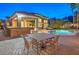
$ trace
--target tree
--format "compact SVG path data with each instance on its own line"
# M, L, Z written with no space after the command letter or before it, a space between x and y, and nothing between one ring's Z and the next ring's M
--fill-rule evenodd
M62 20L56 20L58 21L54 22L52 27L57 29L61 29L61 27L66 23Z
M74 22L75 20L74 15L74 11L76 4L77 3L72 3L70 4L71 6L73 17L73 25L74 27Z
M2 21L0 19L0 30L2 26Z
M77 15L77 26L78 24L77 28L79 28L79 3L77 3L78 10Z

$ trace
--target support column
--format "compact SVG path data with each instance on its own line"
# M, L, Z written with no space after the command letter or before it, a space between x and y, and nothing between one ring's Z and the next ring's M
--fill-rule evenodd
M38 31L38 19L35 19L35 26L34 30L37 31Z
M17 27L20 28L21 26L21 18L18 18L17 21Z

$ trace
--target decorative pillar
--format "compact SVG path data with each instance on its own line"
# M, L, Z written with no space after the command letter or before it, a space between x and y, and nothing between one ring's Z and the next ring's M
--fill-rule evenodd
M21 20L23 19L19 18L17 20L17 27L20 28L21 26Z
M34 30L37 31L38 31L38 19L35 19L35 26Z
M44 29L45 25L44 26L45 22L44 24L44 19L42 19L42 29Z

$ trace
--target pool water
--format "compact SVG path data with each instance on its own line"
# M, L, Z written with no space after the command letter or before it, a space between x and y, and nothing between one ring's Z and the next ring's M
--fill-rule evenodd
M47 32L50 34L59 35L75 35L76 33L76 32L68 30L52 30Z

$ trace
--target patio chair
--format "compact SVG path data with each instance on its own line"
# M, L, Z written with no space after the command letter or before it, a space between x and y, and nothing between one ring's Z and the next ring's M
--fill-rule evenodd
M39 55L40 53L41 46L41 42L34 39L32 41L32 49L34 53Z
M38 45L37 47L38 43L37 40L33 39L32 42L32 50L34 54L38 54L37 49L38 49Z
M54 47L53 45L49 44L51 45L46 45L48 44L47 41L47 40L42 41L38 41L34 39L32 41L32 48L34 53L40 55L48 55L52 54L52 51L49 50L53 50L52 49L52 45ZM50 49L48 49L49 47ZM53 48L53 49L54 49L55 48ZM50 47L51 47L51 48L50 48Z

